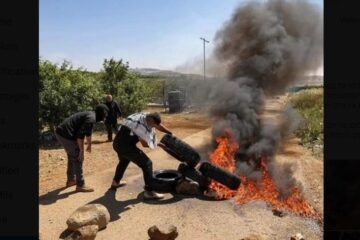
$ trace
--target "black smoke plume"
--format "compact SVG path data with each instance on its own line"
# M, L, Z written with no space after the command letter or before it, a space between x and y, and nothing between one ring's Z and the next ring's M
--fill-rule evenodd
M285 92L288 86L304 76L307 72L314 71L322 65L323 59L323 21L322 14L319 8L304 0L269 0L265 3L249 2L238 7L232 16L216 34L214 55L223 68L226 75L223 79L209 81L209 86L206 87L207 103L210 107L211 115L218 117L212 131L214 139L224 133L226 129L231 129L239 143L251 141L251 145L248 149L248 155L267 155L271 172L281 191L285 196L289 186L293 186L296 182L293 176L294 169L288 165L280 165L273 161L277 149L283 139L297 127L299 117L289 108L285 109L278 120L262 121L260 116L264 109L264 103L266 99ZM239 173L254 177L259 176L247 166L239 163L238 167Z

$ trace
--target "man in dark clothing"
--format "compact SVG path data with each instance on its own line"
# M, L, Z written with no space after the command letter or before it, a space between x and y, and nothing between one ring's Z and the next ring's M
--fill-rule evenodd
M108 136L108 141L112 141L112 130L114 129L116 135L118 126L117 123L117 118L121 116L122 114L118 105L112 98L112 95L107 95L105 104L109 109L109 113L105 120L105 125L107 130Z
M116 152L117 152L119 160L111 187L112 190L124 184L120 182L130 161L134 163L142 169L145 185L145 189L144 198L149 199L158 199L163 198L163 195L153 191L152 184L155 180L153 176L152 162L143 151L137 148L136 144L140 141L143 147L148 147L152 149L156 149L156 140L155 129L168 134L172 134L168 129L161 124L161 119L159 113L136 113L127 117L122 125L120 125L119 130L114 140L113 147Z
M67 181L66 186L68 187L76 185L76 191L85 192L91 192L95 190L91 187L87 186L86 187L83 175L83 169L82 169L84 158L84 140L85 136L88 145L86 151L90 153L91 151L91 138L94 122L98 122L103 121L107 114L108 110L107 105L101 104L95 107L95 111L80 112L72 115L63 121L56 129L55 134L58 140L63 146L67 154L68 159L67 168Z

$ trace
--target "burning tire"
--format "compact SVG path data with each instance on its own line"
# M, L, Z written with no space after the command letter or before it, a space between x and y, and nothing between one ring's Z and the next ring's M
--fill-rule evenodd
M168 134L165 134L163 138L159 142L163 144L162 148L172 156L178 160L182 162L186 162L190 167L194 167L198 164L200 160L200 156L191 146L179 139L175 137Z
M183 177L182 174L175 170L170 170L164 169L166 170L157 170L153 172L153 176L154 180L152 184L152 187L154 191L161 192L174 192L175 190L176 185L177 181L181 179Z
M234 155L236 161L244 162L248 162L250 160L251 156L249 156L247 152L248 152L249 147L251 146L251 142L247 141L249 142L246 142L242 143L238 150L236 151L235 156Z
M248 161L249 157L247 155L246 149L244 148L240 148L236 151L235 156L235 160L237 161L244 162Z
M202 163L199 170L203 175L220 183L224 185L233 190L235 190L239 188L241 182L239 178L233 174L228 172L225 170L219 167L215 166L210 163L206 162Z
M185 177L191 179L191 180L196 182L199 183L200 189L202 190L206 190L210 182L208 178L204 176L201 172L191 167L190 167L185 163L181 163L178 168L178 171Z

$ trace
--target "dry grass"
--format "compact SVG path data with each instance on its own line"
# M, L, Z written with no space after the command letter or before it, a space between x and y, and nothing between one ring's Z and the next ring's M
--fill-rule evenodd
M303 126L295 133L301 140L301 144L310 149L311 149L316 156L321 157L323 156L323 117L324 113L323 108L323 89L311 89L307 90L304 90L294 94L290 95L289 101L301 115L304 119Z

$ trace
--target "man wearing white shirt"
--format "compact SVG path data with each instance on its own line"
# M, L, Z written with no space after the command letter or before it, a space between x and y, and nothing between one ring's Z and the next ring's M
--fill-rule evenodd
M119 126L118 132L114 140L113 145L114 150L117 152L119 159L119 163L118 163L111 187L112 190L125 183L124 181L120 182L129 163L133 162L142 169L145 185L145 189L144 198L149 199L159 199L163 198L163 194L155 193L152 188L153 176L152 162L145 153L135 145L140 141L143 147L148 147L152 149L156 149L156 134L155 129L168 134L173 134L166 127L161 124L161 118L159 113L153 112L155 113L136 113L129 116L125 119L123 124Z

